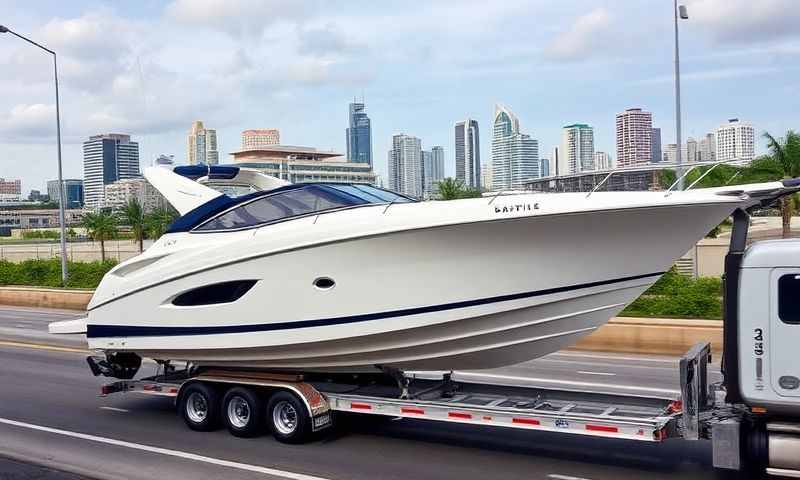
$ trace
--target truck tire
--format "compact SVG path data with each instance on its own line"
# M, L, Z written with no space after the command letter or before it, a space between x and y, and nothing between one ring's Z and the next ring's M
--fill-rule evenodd
M274 437L280 442L294 444L306 442L310 439L312 430L310 414L304 403L293 394L285 391L278 391L271 396L267 409L267 421Z
M219 418L220 406L219 393L212 386L199 382L194 382L183 388L179 403L180 414L189 428L196 431L212 431L219 427Z
M243 387L232 387L225 395L222 402L222 419L225 425L231 434L238 437L253 437L262 433L264 428L264 416L265 410L263 401L258 393L252 389Z

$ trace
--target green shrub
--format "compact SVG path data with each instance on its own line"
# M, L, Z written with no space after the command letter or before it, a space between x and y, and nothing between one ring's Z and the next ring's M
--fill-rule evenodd
M61 278L61 265L59 257L50 259L31 259L17 263L6 261L0 261L0 285L20 285L53 287L84 288L91 289L96 288L105 273L116 265L116 261L68 262L69 277L66 285L62 285Z
M672 268L640 297L623 310L621 315L628 316L655 317L722 318L722 281L718 278L705 278L693 279L679 274Z

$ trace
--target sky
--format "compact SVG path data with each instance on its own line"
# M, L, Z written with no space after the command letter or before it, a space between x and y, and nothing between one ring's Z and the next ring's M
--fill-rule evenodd
M454 123L469 117L479 120L482 162L489 162L494 104L503 103L519 117L521 130L539 141L540 155L546 158L561 139L561 126L586 122L595 128L595 149L614 154L614 114L636 106L652 112L664 144L674 143L673 18L672 0L528 0L392 1L192 0L119 2L80 0L0 0L0 23L58 52L65 178L83 178L81 143L94 133L129 133L140 145L141 164L148 167L158 154L172 154L178 163L186 162L186 136L194 119L217 129L221 161L240 147L240 131L252 128L280 128L282 143L344 151L349 101L364 98L373 128L374 170L386 179L386 160L392 134L405 133L422 138L423 149L442 144L446 153L446 174L454 175ZM800 129L800 0L685 0L691 18L680 23L682 86L683 136L698 138L734 117L753 123L757 133ZM47 180L57 178L52 57L40 50L7 34L0 38L0 177L23 179L23 192L44 188ZM757 153L765 149L760 139Z

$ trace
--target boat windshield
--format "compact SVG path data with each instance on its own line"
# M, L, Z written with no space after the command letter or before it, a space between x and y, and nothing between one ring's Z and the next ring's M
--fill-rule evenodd
M366 185L309 184L257 197L240 205L226 211L198 226L193 231L202 232L250 228L252 227L305 215L337 209L362 205L389 203L405 203L413 200L398 194Z

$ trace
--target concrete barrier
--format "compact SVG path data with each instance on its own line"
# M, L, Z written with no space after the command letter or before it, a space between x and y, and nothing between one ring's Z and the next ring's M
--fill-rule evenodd
M692 346L699 342L710 342L715 356L722 353L722 320L668 319L617 317L577 343L572 348L578 350L603 351L607 352L682 355Z
M51 308L75 310L85 310L93 294L93 290L45 288L21 286L10 286L8 287L0 287L0 305L6 305L21 306L41 308Z
M590 335L581 340L571 348L576 350L673 355L681 355L697 342L706 341L711 342L713 352L718 355L722 349L722 322L717 320L694 320L616 317ZM92 296L93 290L75 290L28 287L0 287L0 305L7 305L78 310L85 310Z

